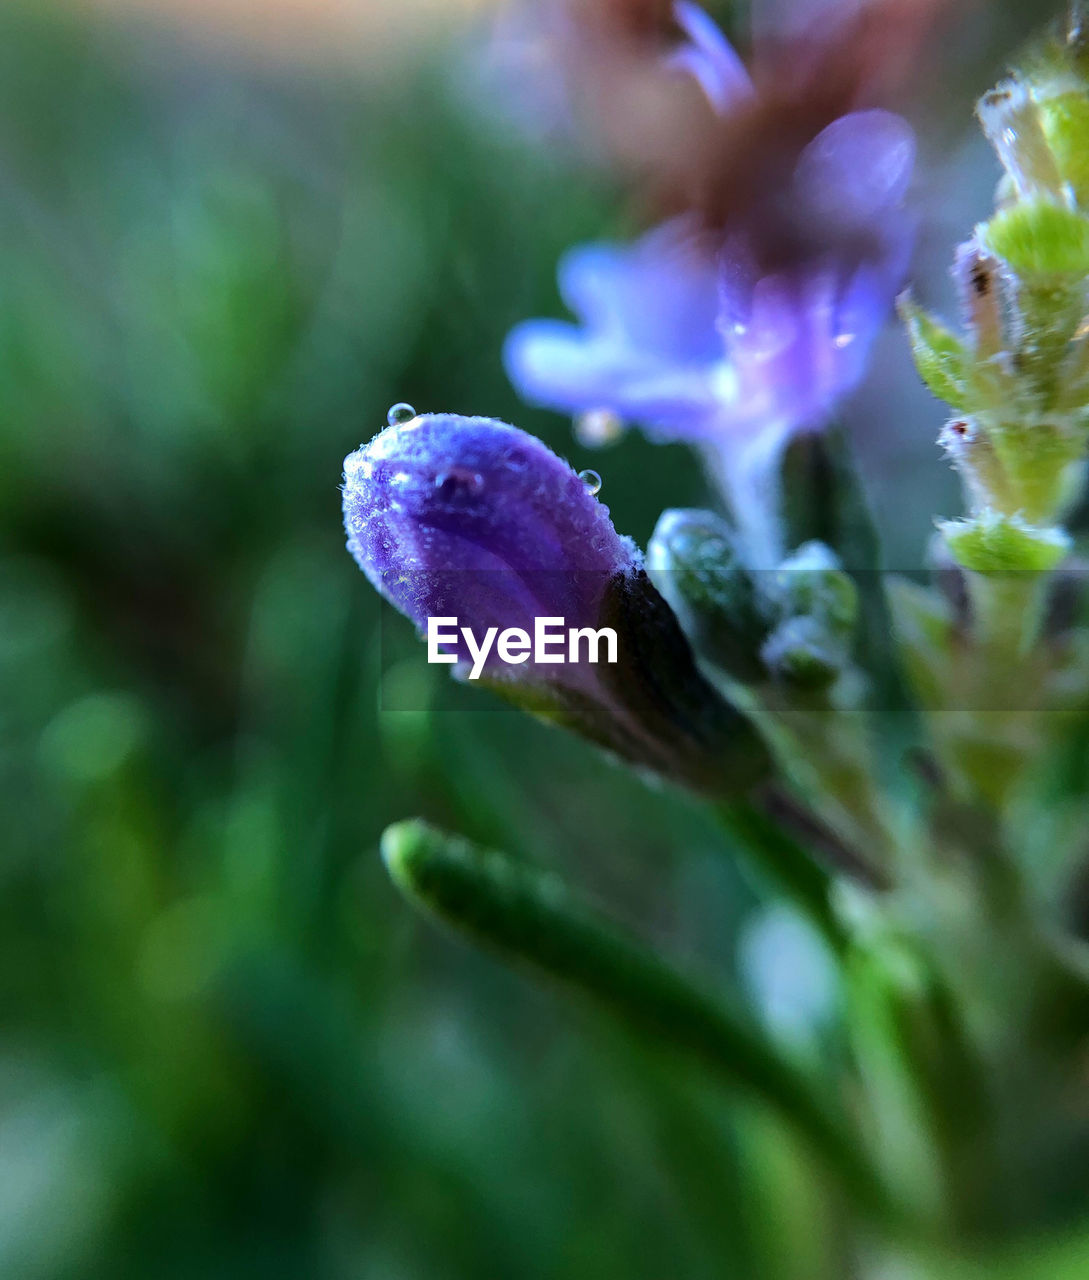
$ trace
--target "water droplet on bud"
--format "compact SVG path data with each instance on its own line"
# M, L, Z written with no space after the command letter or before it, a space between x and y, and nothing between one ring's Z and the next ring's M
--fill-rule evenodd
M579 478L583 483L587 490L592 495L597 495L600 491L602 487L602 478L597 472L591 469L586 469L579 472Z
M387 423L391 426L407 423L417 416L416 410L410 404L399 402L390 407L387 413Z

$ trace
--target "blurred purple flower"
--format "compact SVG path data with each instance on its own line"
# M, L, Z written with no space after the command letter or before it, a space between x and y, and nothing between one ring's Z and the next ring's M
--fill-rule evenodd
M875 109L848 113L824 128L802 149L784 183L717 239L682 215L626 246L602 244L575 248L559 264L559 291L580 323L533 319L514 328L507 341L504 358L511 381L529 402L562 411L610 410L642 426L657 439L684 439L706 445L758 560L779 554L764 481L786 441L798 431L820 427L864 374L871 346L906 275L914 233L903 203L914 165L914 138L908 123L890 112ZM675 11L690 41L672 57L672 65L696 78L717 112L727 113L746 102L753 89L733 49L701 9L683 2Z

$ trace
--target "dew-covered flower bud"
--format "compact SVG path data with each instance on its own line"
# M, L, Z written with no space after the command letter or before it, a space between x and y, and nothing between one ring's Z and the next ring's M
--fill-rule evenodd
M808 616L799 616L787 619L772 632L760 653L768 670L776 679L794 688L806 690L822 690L833 684L844 668L845 655L818 620Z
M851 635L857 621L858 611L857 588L833 551L820 541L810 541L799 548L781 564L774 576L774 594L778 607L786 617L804 615L817 618L836 636L845 639Z
M858 589L833 552L824 543L808 541L772 571L754 570L746 563L733 529L714 512L672 510L661 516L648 548L648 567L653 581L672 606L700 657L717 671L746 685L762 685L769 677L802 688L822 688L834 681L846 666L858 616Z
M634 542L617 534L607 512L576 472L532 436L494 419L430 413L395 422L345 460L344 514L350 552L376 588L423 631L428 617L456 616L480 635L491 627L532 629L535 617L560 617L571 627L598 625L607 584L616 576L633 574L643 562ZM471 657L462 637L453 647L461 660ZM495 669L502 660L494 648L486 662Z
M349 549L374 586L423 632L431 619L445 619L434 660L457 662L456 674L484 681L503 696L546 719L565 724L624 758L692 786L717 793L745 785L764 769L765 754L751 727L702 680L676 619L649 581L636 545L616 533L606 508L596 497L598 478L589 482L534 437L494 419L443 414L394 415L388 428L346 459L343 504ZM546 623L553 638L541 648L539 624Z
M847 666L858 617L858 595L856 586L833 552L824 544L814 541L804 544L780 565L769 587L780 621L764 645L762 656L770 672L788 683L812 689L830 685Z
M648 545L647 564L653 582L672 607L699 656L719 671L744 683L760 682L766 673L759 654L770 626L757 578L745 561L735 533L722 517L707 510L672 510L663 512Z

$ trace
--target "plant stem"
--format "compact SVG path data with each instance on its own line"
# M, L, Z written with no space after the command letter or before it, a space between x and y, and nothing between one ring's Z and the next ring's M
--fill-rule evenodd
M739 852L755 875L787 896L816 928L837 953L842 953L849 941L844 927L832 908L831 898L835 875L794 838L786 829L754 803L720 804L715 811L723 828L737 845ZM866 883L871 883L865 874L859 877Z
M1038 638L1051 579L1050 574L1032 570L1003 572L967 572L967 584L977 633L1001 668L1014 664L1032 648Z

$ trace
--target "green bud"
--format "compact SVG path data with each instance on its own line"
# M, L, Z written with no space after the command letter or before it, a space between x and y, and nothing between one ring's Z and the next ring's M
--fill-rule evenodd
M981 230L981 238L988 249L1001 258L1017 273L1023 275L1072 275L1080 278L1089 273L1089 219L1048 199L1037 198L1020 202L997 213Z
M781 563L774 576L774 599L781 616L786 619L802 616L812 617L841 642L852 636L858 617L858 593L854 582L844 570L837 556L823 542L809 541Z
M782 562L774 575L770 593L780 621L761 649L761 656L770 673L799 688L818 689L829 686L847 666L859 610L857 588L834 554L823 542L809 541Z
M1054 569L1066 556L1072 544L1068 535L1061 528L1033 526L1017 516L1008 516L988 510L969 519L941 522L939 528L951 553L958 563L966 569L982 573L999 573L1025 571L1044 572Z
M843 648L818 619L806 615L786 619L774 630L762 648L761 656L769 672L778 679L799 689L820 690L829 687L839 676L845 663L846 655Z
M727 675L744 683L761 679L764 673L758 654L771 626L757 578L743 563L734 531L721 517L709 511L672 509L662 513L648 546L647 566L651 579L672 608L698 655Z

